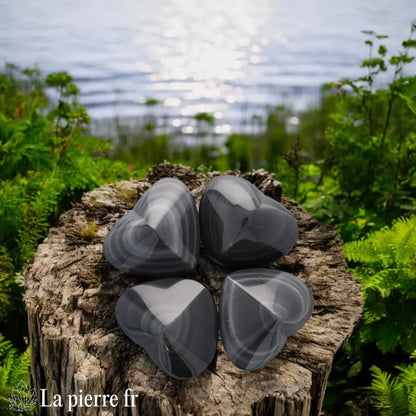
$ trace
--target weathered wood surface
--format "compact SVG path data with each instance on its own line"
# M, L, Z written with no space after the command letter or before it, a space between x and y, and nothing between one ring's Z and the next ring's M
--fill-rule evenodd
M295 201L282 197L281 202L294 213L298 221L300 233L298 241L293 251L279 261L275 266L293 273L306 281L314 294L315 306L313 316L297 334L289 338L282 352L262 370L250 373L237 368L228 360L220 340L215 367L207 370L199 377L189 381L179 381L168 377L153 364L143 350L123 335L115 320L114 307L118 298L126 288L139 283L140 279L122 274L107 264L102 255L102 244L106 235L117 219L134 206L140 196L157 179L167 176L176 176L188 186L198 203L204 186L214 174L200 174L182 166L160 165L153 169L145 179L128 181L101 187L85 194L81 203L62 215L59 227L51 229L48 236L38 249L33 262L25 271L26 292L25 299L29 321L30 343L32 350L32 373L34 388L48 388L48 397L58 393L64 397L80 391L91 394L117 394L121 399L126 388L131 388L138 397L135 408L112 407L76 408L71 415L215 416L248 415L319 415L327 380L335 353L351 334L362 312L362 302L359 285L346 271L341 239L331 228L319 222ZM197 272L193 277L206 284L217 301L222 280L227 272L211 262L202 250ZM262 170L242 175L254 183L265 193L277 199L281 197L281 187L270 174ZM66 409L41 409L41 415L68 414Z

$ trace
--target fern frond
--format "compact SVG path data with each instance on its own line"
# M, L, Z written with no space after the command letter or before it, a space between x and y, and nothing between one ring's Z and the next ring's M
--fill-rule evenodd
M29 383L30 355L29 347L20 357L16 349L12 347L11 343L5 340L3 336L0 333L0 346L3 346L3 351L7 351L6 355L3 356L0 362L0 415L12 415L17 414L9 411L9 399L13 389L22 381Z
M29 371L31 364L31 356L30 349L29 347L15 360L12 371L10 375L10 379L9 384L13 386L18 384L21 381L29 382Z
M392 410L390 400L390 390L391 376L383 372L377 367L373 367L369 370L371 370L373 377L370 389L372 394L372 401L376 408L385 414L391 414Z
M380 293L382 297L388 297L391 291L397 287L398 275L398 270L390 268L391 269L383 269L368 276L360 279L363 283L365 290L375 289Z
M409 392L409 399L408 397L409 405L409 416L416 416L416 387L414 386Z
M367 262L365 263L377 261L377 249L374 244L371 243L366 240L358 240L356 241L352 241L344 244L343 248L345 256L346 256L347 260L357 262Z
M408 414L411 416L416 416L416 364L414 364L404 367L397 367L401 372L399 376L400 381L405 387L407 392L408 398Z
M413 321L414 317L409 317L407 311L413 310L414 300L416 296L416 216L412 216L396 220L390 228L386 227L368 235L365 239L344 244L344 248L347 259L362 263L353 270L354 275L362 284L363 296L365 300L365 307L364 320L360 331L364 333L361 338L367 342L375 342L382 351L392 351L399 344L403 350L410 353L416 348L416 331L408 324Z
M406 388L397 380L394 381L391 391L391 395L392 405L394 412L393 414L396 416L408 416L409 412L409 408L408 395Z
M388 266L393 263L399 265L403 265L410 261L414 264L416 260L413 254L416 250L416 215L409 218L400 218L396 220L391 228L385 227L378 231L369 234L365 239L349 242L344 245L344 250L347 260L369 264L376 264L382 262L384 266Z
M27 381L29 377L29 370L31 363L30 348L28 347L20 356L17 350L13 347L12 343L9 341L0 333L0 388L7 386L12 387L22 380Z
M9 382L13 368L15 365L17 361L17 353L15 349L11 349L8 353L4 358L1 364L0 369L0 389L4 391L5 389L6 391L11 387Z
M400 218L396 220L393 226L392 231L394 231L393 238L395 258L397 264L405 264L409 262L415 264L416 260L414 254L416 251L416 217L414 216L407 218Z
M416 388L416 364L415 364L404 367L400 366L396 367L400 371L399 378L406 388L409 391Z
M380 412L382 416L408 416L408 403L406 391L402 383L377 367L374 366L370 368L373 378L370 388L373 404Z
M13 348L12 343L8 340L0 333L0 365L2 361L2 360Z

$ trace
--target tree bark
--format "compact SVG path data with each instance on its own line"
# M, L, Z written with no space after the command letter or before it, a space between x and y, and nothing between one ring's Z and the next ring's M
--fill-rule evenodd
M261 170L241 175L256 185L266 194L282 202L298 218L299 238L294 250L273 265L303 278L314 294L315 308L312 317L298 333L288 339L281 353L262 370L249 373L236 368L229 360L219 340L216 362L200 376L189 381L178 381L167 376L152 363L144 351L124 336L117 324L114 312L115 303L126 288L140 283L140 279L120 273L108 264L102 254L102 243L116 220L133 207L140 196L159 178L175 175L188 186L198 204L204 186L216 173L199 174L187 167L165 164L153 168L145 179L126 181L101 187L85 194L81 202L60 217L60 226L50 229L48 236L39 247L32 263L25 271L25 302L28 314L30 341L32 353L32 381L35 389L46 389L49 403L57 393L63 397L64 407L40 408L40 415L134 415L155 416L314 415L319 414L334 355L351 334L362 313L362 301L359 284L347 273L340 236L330 227L319 222L296 202L281 195L281 186L268 172ZM202 249L197 271L193 277L208 286L217 303L221 282L228 272L210 261ZM71 394L79 394L79 389L85 394L115 394L119 399L119 406L76 407L70 414L66 398ZM129 387L136 396L135 407L124 407L123 394Z

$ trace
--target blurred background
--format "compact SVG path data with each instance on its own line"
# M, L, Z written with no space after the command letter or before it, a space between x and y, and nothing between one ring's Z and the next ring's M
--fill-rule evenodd
M318 101L320 88L324 83L360 74L359 64L367 52L360 30L372 30L390 35L385 42L390 51L398 50L401 40L408 36L411 17L416 15L416 2L412 0L378 0L374 2L359 0L239 0L216 0L200 2L189 0L91 0L87 2L79 0L40 0L35 2L0 0L0 63L10 62L23 67L38 65L42 72L68 71L81 91L81 101L86 107L93 121L92 125L96 132L109 134L109 126L94 122L116 118L137 121L149 115L149 99L159 101L151 111L163 120L164 128L192 137L196 132L194 116L199 113L209 113L215 117L215 133L250 132L259 127L272 107L283 104L300 110ZM255 114L257 123L249 121Z
M215 0L87 0L0 0L0 415L14 415L8 406L10 394L20 380L30 381L30 354L29 350L22 273L51 227L58 225L60 215L81 200L82 193L107 183L144 176L150 166L166 162L187 164L199 172L235 170L245 171L262 168L275 173L286 195L297 200L318 219L334 227L341 235L348 267L361 284L365 305L361 324L335 358L326 393L323 412L324 416L416 415L416 0ZM97 226L93 223L79 233L80 245L95 241Z

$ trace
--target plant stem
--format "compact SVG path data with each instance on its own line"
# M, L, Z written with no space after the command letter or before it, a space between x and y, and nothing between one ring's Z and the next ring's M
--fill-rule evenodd
M383 130L382 138L380 143L379 150L380 151L382 151L385 144L386 137L388 128L389 127L392 110L394 98L393 92L391 92L391 95L389 100L387 114L385 124Z

